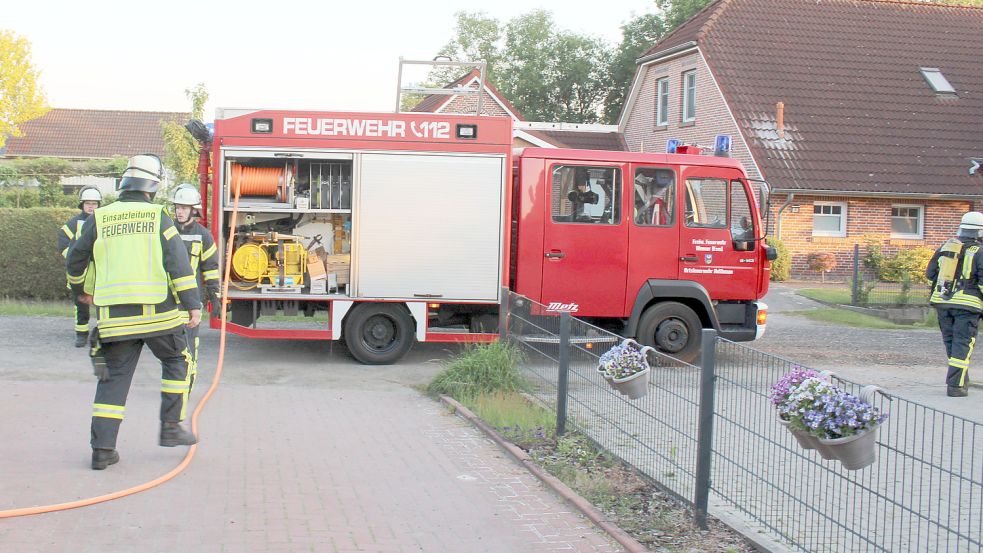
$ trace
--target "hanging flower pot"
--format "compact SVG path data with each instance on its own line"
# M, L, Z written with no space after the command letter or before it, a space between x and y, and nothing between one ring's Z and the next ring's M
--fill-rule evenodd
M857 470L862 469L876 462L876 442L880 424L872 428L850 436L831 439L819 438L820 445L832 451L840 461L843 468L849 470Z
M630 399L637 399L643 397L648 391L650 368L623 378L613 378L610 382L611 386Z
M631 399L637 399L646 395L648 389L650 366L647 359L648 350L654 351L652 347L646 346L642 347L632 340L626 339L619 345L614 346L600 357L597 370L605 377L611 387Z
M790 422L779 417L778 420L779 424L785 427L803 449L811 450L812 449L817 449L819 444L818 439L803 431L793 429Z

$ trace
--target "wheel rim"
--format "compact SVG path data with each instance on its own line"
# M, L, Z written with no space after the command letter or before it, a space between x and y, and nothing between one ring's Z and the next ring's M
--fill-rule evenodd
M663 351L669 353L678 353L684 349L689 340L689 330L685 322L680 319L674 318L670 318L660 323L656 331L655 341L658 348Z
M392 349L398 344L399 338L396 323L393 319L385 315L377 314L369 318L363 326L362 341L365 346L376 352L384 352Z

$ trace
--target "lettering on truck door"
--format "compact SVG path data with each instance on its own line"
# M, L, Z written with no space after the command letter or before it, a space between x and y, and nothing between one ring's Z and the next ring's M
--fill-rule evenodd
M624 308L628 246L627 242L629 217L624 209L627 203L623 189L623 166L562 162L550 163L543 248L542 301L556 310L568 310L579 316L621 316Z
M753 240L757 235L748 192L737 171L722 168L688 167L683 171L684 219L680 232L679 267L678 279L698 282L704 286L714 300L745 299L755 296L757 283L756 274L759 250Z

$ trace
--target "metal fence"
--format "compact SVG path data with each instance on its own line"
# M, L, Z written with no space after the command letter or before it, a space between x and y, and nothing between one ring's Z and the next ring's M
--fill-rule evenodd
M868 246L855 243L852 255L851 275L848 284L850 292L850 305L862 307L883 308L914 307L927 306L930 293L930 285L925 282L920 270L914 270L915 277L911 277L909 272L896 270L892 281L886 280L887 276L878 273L877 268L873 267L869 261L865 261L872 253ZM878 256L881 250L877 250Z
M612 389L596 369L599 357L623 338L562 313L547 312L544 306L510 293L507 310L503 310L503 336L525 351L525 375L535 384L535 395L556 412L559 432L572 426L693 508L698 523L702 524L706 513L730 520L738 519L771 540L797 551L919 551L982 552L983 540L983 425L887 393L876 394L875 405L891 414L877 437L877 461L866 469L847 471L836 461L823 460L815 450L802 450L787 430L779 425L768 396L773 383L800 364L716 337L712 331L705 331L701 367L689 365L659 353L650 354L651 371L648 394L634 401ZM857 394L861 385L833 376L838 386Z

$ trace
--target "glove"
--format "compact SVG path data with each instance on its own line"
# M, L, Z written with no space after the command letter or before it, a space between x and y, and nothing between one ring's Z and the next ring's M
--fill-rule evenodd
M90 331L89 340L90 348L89 355L93 368L93 372L99 381L105 381L109 379L109 372L104 353L102 349L97 327L93 327Z
M213 316L220 316L222 312L222 308L223 304L218 291L210 289L207 291L208 299L211 305L211 311L210 311Z

